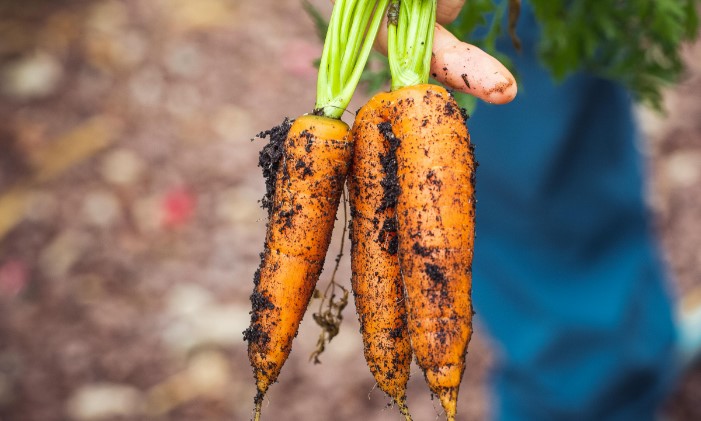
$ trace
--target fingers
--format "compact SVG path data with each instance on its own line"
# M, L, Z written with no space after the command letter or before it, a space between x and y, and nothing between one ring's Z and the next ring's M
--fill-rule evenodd
M437 4L436 17L437 22L441 24L446 24L451 22L455 20L458 16L462 8L465 3L465 0L439 0Z
M498 60L477 47L467 43L462 42L440 25L436 25L431 66L431 76L445 86L474 96L489 103L504 104L513 100L517 93L517 85L513 76ZM381 31L376 40L375 46L381 53L386 54L386 24Z
M470 94L487 102L498 104L504 104L513 100L517 92L517 85L513 76L498 60L475 46L462 42L440 25L436 25L431 66L431 76L443 84L458 91Z

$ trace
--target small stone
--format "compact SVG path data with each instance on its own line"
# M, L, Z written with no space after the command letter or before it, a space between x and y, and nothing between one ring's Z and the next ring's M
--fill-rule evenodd
M162 221L161 198L157 196L148 196L150 197L140 198L135 201L132 207L132 214L133 214L137 225L142 232L151 232L159 230L161 227Z
M83 204L82 213L86 221L92 225L99 227L106 228L113 225L120 215L120 205L116 196L108 190L98 190L86 194Z
M200 344L212 343L224 346L243 346L242 332L250 325L250 308L240 305L230 304L226 305L212 306L199 313L195 314L191 320L198 334Z
M189 384L194 388L197 394L207 396L215 397L222 396L231 380L231 368L227 358L220 352L212 350L206 350L195 354L189 361L186 372L189 380Z
M168 94L165 103L166 109L173 115L181 117L186 117L196 112L200 107L202 101L201 96L197 88L191 85L177 85L168 90Z
M212 123L212 127L215 132L222 139L239 143L242 139L251 138L254 132L252 124L253 119L249 111L237 106L229 105L222 108L215 113Z
M665 165L668 178L674 187L681 188L689 188L698 184L701 177L701 152L679 151L670 156L667 160Z
M214 298L211 292L201 286L194 284L187 284L179 283L171 291L168 297L167 304L169 313L174 316L179 316L192 314L202 310L208 307L212 304Z
M86 234L76 231L64 231L57 236L47 247L42 250L39 259L39 265L42 271L47 275L51 277L61 277L66 275L73 265L83 253L89 244L89 238Z
M175 29L182 31L186 31L231 25L235 20L236 15L234 6L238 3L225 0L199 0L195 2L191 0L170 0L168 10L171 20Z
M100 170L101 174L105 181L115 185L127 186L135 183L143 172L144 164L140 157L132 151L127 149L118 149L109 153L102 162Z
M164 78L159 70L152 68L145 68L132 77L129 82L129 91L131 96L136 103L148 107L154 107L159 105L162 99L164 88Z
M126 24L128 20L128 13L125 6L122 1L114 0L108 0L93 3L89 10L85 25L88 30L106 34L118 34Z
M112 417L133 417L142 411L143 406L142 401L143 401L141 392L136 388L126 385L107 383L96 383L83 386L76 390L68 400L66 409L68 417L80 421L88 421L104 419Z
M48 96L55 92L62 77L63 71L62 67L58 60L52 56L46 53L39 52L19 59L6 65L2 72L1 86L3 94L18 100L29 100L41 98Z
M48 191L37 190L32 192L31 191L25 212L25 217L28 221L35 222L45 222L50 220L57 214L58 204L56 197Z
M190 43L180 43L172 46L166 51L164 63L167 70L174 75L180 76L188 78L195 77L201 73L202 65L202 59L197 46Z
M258 201L259 196L258 192L251 189L241 188L232 188L219 193L216 203L216 214L222 220L234 224L250 224L254 223L258 220L262 220L265 216L264 210L260 207Z

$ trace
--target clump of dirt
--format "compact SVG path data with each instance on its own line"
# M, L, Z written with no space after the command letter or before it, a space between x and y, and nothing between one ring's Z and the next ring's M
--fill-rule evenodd
M414 253L419 255L423 257L427 257L427 256L431 255L431 249L422 246L417 242L416 241L413 245L412 249Z
M284 144L293 121L286 117L281 124L258 134L257 137L263 139L269 136L269 142L262 149L259 154L258 166L262 168L263 176L265 180L266 192L261 200L261 206L268 211L269 216L272 211L272 207L275 195L275 188L276 178L284 152Z
M443 269L439 266L434 264L426 263L425 266L425 270L430 279L436 283L436 284L445 285L447 281L443 272Z
M397 201L400 191L397 174L398 166L396 156L396 151L401 141L393 134L391 123L387 122L378 123L378 128L388 143L389 147L388 153L380 156L380 161L385 175L383 179L380 183L383 188L383 197L378 212L396 207Z

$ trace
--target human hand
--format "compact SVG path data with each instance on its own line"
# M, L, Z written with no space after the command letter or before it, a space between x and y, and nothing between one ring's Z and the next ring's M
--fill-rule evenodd
M438 0L436 16L437 23L435 31L431 67L431 76L443 84L451 88L474 96L490 103L499 104L504 104L513 100L517 93L517 85L514 77L497 59L475 46L459 40L441 25L449 23L456 19L465 3L465 0ZM386 21L381 27L374 47L385 55L387 51L387 29Z

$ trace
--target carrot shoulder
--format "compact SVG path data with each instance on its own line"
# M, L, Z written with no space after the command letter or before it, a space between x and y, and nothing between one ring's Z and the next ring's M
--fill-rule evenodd
M256 400L257 406L270 385L276 380L291 349L291 345L307 307L323 265L352 151L348 138L348 126L339 120L307 114L296 120L289 130L276 163L272 163L269 176L274 177L274 184L269 186L268 201L269 220L261 264L256 274L254 291L251 297L252 304L251 323L244 336L248 343L249 358L254 370L258 393Z
M352 132L354 143L354 158L348 182L351 211L351 251L352 285L364 346L365 359L380 389L393 398L406 419L410 419L405 403L405 392L410 370L411 352L407 328L406 309L397 253L397 228L395 208L397 199L396 182L396 160L394 153L396 141L389 132L390 139L384 138L381 128L386 124L380 114L382 94L378 94L358 112Z

